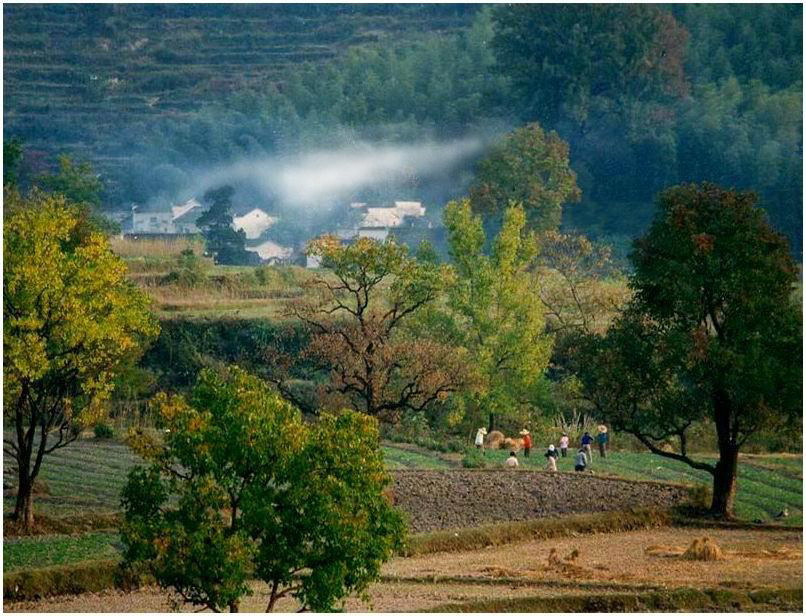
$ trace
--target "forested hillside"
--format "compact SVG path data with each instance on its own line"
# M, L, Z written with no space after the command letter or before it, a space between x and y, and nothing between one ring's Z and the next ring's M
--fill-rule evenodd
M193 169L249 157L294 154L311 147L338 146L358 140L398 143L497 132L534 121L557 132L570 146L570 159L582 192L581 201L564 209L564 225L610 241L622 249L648 225L657 191L676 182L705 180L758 191L774 225L787 234L799 255L802 219L802 8L797 5L552 6L360 5L6 5L5 14L5 137L18 136L28 144L26 163L31 173L55 160L54 153L65 152L90 160L103 175L108 208L174 193L192 183ZM458 181L443 192L452 197L467 186Z

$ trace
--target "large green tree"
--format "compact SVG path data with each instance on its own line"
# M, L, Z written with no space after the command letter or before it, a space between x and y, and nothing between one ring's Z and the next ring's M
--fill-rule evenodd
M506 208L515 203L519 204L524 210L530 227L541 230L556 229L560 224L563 204L580 200L581 193L576 183L576 175L569 167L569 147L554 131L546 133L538 124L534 123L515 130L505 136L503 140L492 148L478 166L475 181L470 190L469 198L474 210L500 217Z
M496 415L511 413L530 399L533 389L547 368L553 338L545 333L544 310L529 270L538 249L534 235L527 230L525 211L519 206L512 206L505 211L501 230L495 239L491 254L484 254L486 238L481 218L473 214L469 200L449 202L443 216L448 231L450 250L457 281L450 287L448 305L453 315L459 344L468 351L477 376L475 388L464 395L472 413L488 413L490 431L494 428Z
M726 190L711 184L673 186L660 195L658 212L648 233L636 242L631 258L635 269L630 282L635 295L624 313L603 338L589 338L581 343L579 370L590 398L613 427L633 434L655 454L679 460L713 475L712 513L725 517L733 514L738 455L742 446L758 431L793 421L802 413L802 338L801 315L794 296L798 274L784 238L770 228L753 194ZM720 456L715 464L690 458L687 449L688 429L703 420L713 423ZM677 440L677 451L667 451L660 444L669 439Z
M151 464L132 470L123 492L125 563L135 566L145 564L161 586L174 589L187 602L216 611L238 611L241 599L251 593L248 581L254 578L268 583L269 595L266 611L272 611L282 597L292 596L301 610L332 611L350 594L361 593L379 576L380 565L400 547L404 531L402 518L382 493L390 481L383 464L376 419L351 411L322 415L313 425L304 422L300 412L259 380L234 367L221 373L204 370L188 398L160 395L156 405L167 429L161 442L142 434L133 436L132 445Z
M106 238L86 221L85 211L61 197L34 190L26 199L12 190L5 193L3 300L4 362L4 418L12 427L4 434L4 451L11 455L17 472L17 499L13 516L28 529L34 524L33 488L45 456L75 440L80 429L101 417L116 374L141 353L144 345L159 329L149 310L148 298L126 278L126 266L109 248Z

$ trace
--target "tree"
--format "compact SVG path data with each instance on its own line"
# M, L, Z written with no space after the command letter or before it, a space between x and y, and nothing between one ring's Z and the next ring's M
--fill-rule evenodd
M119 369L140 354L147 341L158 333L157 322L148 310L148 298L127 280L125 263L111 252L105 237L83 218L82 209L61 197L34 190L26 199L9 190L5 193L3 306L4 322L4 415L14 428L4 439L4 450L14 458L18 479L14 518L29 529L34 523L32 493L45 456L77 439L79 429L101 416L115 376Z
M269 584L268 612L282 596L293 596L304 610L333 611L337 603L350 594L363 592L379 575L380 566L402 543L404 523L382 492L391 480L384 469L376 420L352 411L324 415L311 425L304 422L300 412L269 389L265 383L235 367L221 373L204 370L189 397L159 395L156 405L167 430L162 443L140 434L133 437L132 445L151 465L131 470L123 494L125 562L130 566L145 564L161 586L173 588L185 601L211 609L237 611L242 598L250 593L248 581L256 578Z
M801 317L793 296L798 270L788 253L786 240L770 228L752 193L725 190L711 184L674 186L660 194L658 211L649 232L636 243L631 258L635 271L629 282L635 294L624 314L603 338L590 338L581 344L580 372L591 400L614 427L635 435L652 453L678 460L713 474L712 514L729 517L733 512L738 453L747 440L760 430L800 417L802 400ZM690 458L687 451L687 430L700 419L713 423L720 457L715 465ZM678 440L678 451L665 451L659 444L670 437Z
M13 138L3 143L3 185L15 188L18 186L20 166L22 161L23 151L22 141L17 138Z
M311 328L312 338L305 355L317 358L330 373L323 392L326 404L335 405L345 404L386 421L396 422L404 411L422 411L460 388L465 379L462 353L434 340L418 336L404 327L416 313L435 301L448 283L449 271L447 267L409 257L405 246L392 241L380 242L363 237L349 245L342 245L337 238L326 236L309 243L308 254L319 257L327 271L309 284L311 300L306 299L292 306L293 315Z
M237 230L232 227L233 220L231 210L234 190L229 184L221 187L207 191L203 197L203 201L210 204L208 209L197 219L197 225L202 231L205 238L208 250L219 264L235 265L254 264L257 255L245 249L246 234L241 230Z
M85 210L93 225L99 230L107 234L118 233L120 229L116 223L106 218L101 212L102 196L104 186L100 177L89 162L76 163L70 156L63 154L58 157L58 171L54 174L41 174L34 180L34 184L40 188L49 192L63 195L69 202L77 205Z
M501 215L506 208L513 203L519 203L526 211L529 227L542 230L556 229L561 222L562 204L579 200L581 193L576 184L576 175L569 167L569 156L568 145L554 132L547 133L537 124L529 124L508 134L479 164L475 181L470 191L470 201L475 211Z
M37 178L36 183L39 187L50 192L62 194L69 202L94 208L100 207L103 185L99 177L88 162L75 163L70 156L63 154L58 157L58 172L54 174L43 174Z
M515 4L499 6L492 12L497 31L492 41L501 71L512 78L514 88L520 95L529 118L553 126L560 120L569 120L583 126L592 112L610 108L617 112L625 110L628 102L664 100L688 91L682 63L688 34L669 13L653 5L542 5Z
M612 264L610 246L594 243L582 234L563 234L556 231L548 231L540 236L541 249L536 279L541 301L545 309L548 329L554 333L580 331L585 333L604 332L612 319L628 298L629 294L624 277Z
M485 255L483 249L486 240L481 218L473 215L469 200L450 202L445 209L444 220L449 236L450 251L456 272L456 280L449 290L449 306L456 319L455 329L461 333L461 343L468 351L480 381L476 391L467 394L468 400L476 409L489 411L489 429L493 430L496 414L509 411L522 404L547 368L553 338L545 333L544 312L528 271L535 255L537 246L534 236L526 231L526 215L522 207L512 206L505 211L502 229L495 240L491 256Z

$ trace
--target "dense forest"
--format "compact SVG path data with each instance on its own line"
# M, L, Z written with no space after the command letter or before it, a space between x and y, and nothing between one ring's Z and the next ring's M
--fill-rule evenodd
M22 174L42 173L62 152L92 163L105 181L104 207L113 209L182 191L194 183L194 170L246 158L296 155L312 147L339 147L360 141L394 144L498 134L533 121L567 141L581 197L563 210L563 226L612 243L621 251L648 226L657 192L673 183L705 180L758 192L774 226L789 237L793 252L800 258L802 207L802 7L798 5L572 5L474 6L454 5L5 5L4 138L18 137L27 145ZM465 192L470 169L423 197L437 207Z

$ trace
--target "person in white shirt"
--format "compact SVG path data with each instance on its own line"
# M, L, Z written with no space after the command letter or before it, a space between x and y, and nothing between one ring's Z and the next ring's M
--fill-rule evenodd
M475 445L477 449L481 449L483 454L484 437L487 433L485 428L482 427L478 429L475 438Z
M514 451L511 451L509 456L506 460L505 464L509 467L515 468L514 467L519 467L519 463L518 460Z
M559 443L560 452L562 457L566 457L568 449L569 443L569 438L567 433L563 433L562 437L560 438Z

